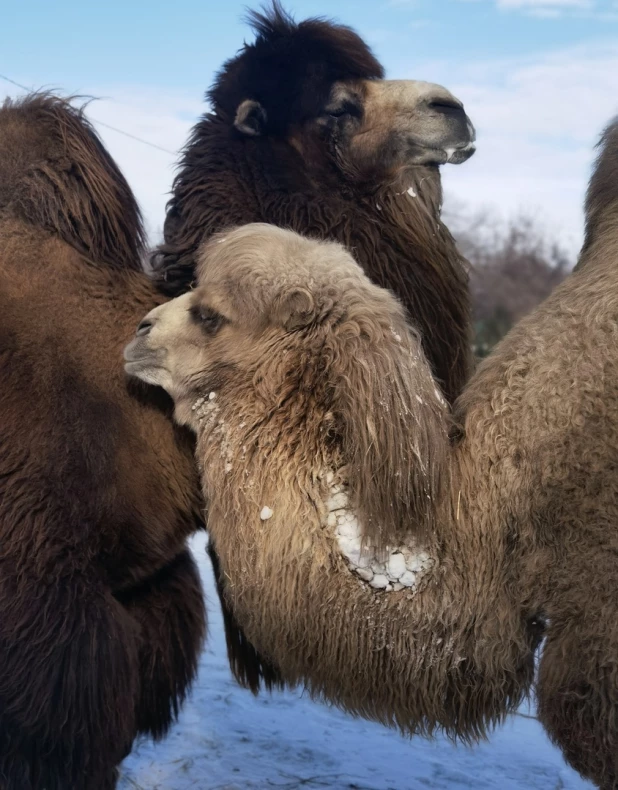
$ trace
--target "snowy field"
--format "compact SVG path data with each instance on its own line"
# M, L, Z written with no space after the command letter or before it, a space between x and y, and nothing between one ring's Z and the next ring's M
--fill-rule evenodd
M321 788L368 790L424 790L428 788L522 790L582 790L593 787L565 765L558 750L549 743L540 726L527 709L512 718L485 743L471 750L442 740L408 740L376 724L344 716L338 711L316 703L298 693L278 693L256 697L236 685L228 669L222 623L210 567L204 549L205 537L199 536L192 545L201 569L209 606L209 635L196 683L178 723L163 743L141 742L124 763L120 790L227 790Z

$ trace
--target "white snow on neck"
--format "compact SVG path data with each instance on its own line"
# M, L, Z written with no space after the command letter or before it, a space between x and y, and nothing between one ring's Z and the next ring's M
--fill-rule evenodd
M327 482L331 484L327 503L328 517L327 526L334 531L339 549L347 561L349 568L365 583L376 590L387 591L397 591L416 588L423 577L435 564L433 558L424 550L418 546L412 538L403 545L388 549L385 558L379 558L374 549L362 549L362 527L356 515L350 507L346 483L336 482L334 474L330 471L326 476Z
M233 470L233 455L230 440L230 429L221 416L220 402L216 392L212 391L207 395L197 398L191 407L201 431L207 432L207 442L218 442L220 449L220 456L225 462L224 470L227 475Z

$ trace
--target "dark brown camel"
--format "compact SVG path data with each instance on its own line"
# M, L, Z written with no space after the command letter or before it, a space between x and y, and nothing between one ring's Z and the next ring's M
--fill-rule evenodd
M459 100L440 86L421 82L384 80L383 68L360 37L351 29L321 20L309 20L296 24L275 1L270 12L249 15L257 39L224 65L208 95L212 108L195 127L184 151L165 223L165 239L154 262L163 292L173 296L183 293L194 279L195 258L199 243L227 226L263 221L318 238L338 241L351 251L373 282L393 290L408 310L423 339L424 351L449 402L459 394L471 370L468 282L464 262L440 216L442 197L439 166L447 162L462 163L474 153L474 130ZM257 690L262 675L268 687L277 679L269 662L259 662L222 598L231 665L239 681ZM211 552L218 580L218 560Z
M19 101L7 101L0 109L0 502L0 786L5 790L111 790L116 784L117 767L139 732L161 737L168 729L195 673L205 626L205 614L198 571L186 547L186 537L200 525L200 500L192 460L192 440L170 423L168 397L127 383L121 364L122 347L145 312L163 301L140 266L144 238L139 212L129 187L81 112L51 95L36 94Z

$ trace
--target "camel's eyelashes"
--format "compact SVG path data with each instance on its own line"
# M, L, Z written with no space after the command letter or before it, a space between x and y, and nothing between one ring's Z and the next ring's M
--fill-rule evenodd
M203 331L210 335L214 334L227 322L226 318L215 310L211 308L199 305L194 305L189 311L193 320L198 323Z
M349 116L357 118L360 118L361 114L361 110L357 105L350 101L346 101L341 105L337 107L327 109L326 112L328 116L337 119L342 118L345 116Z

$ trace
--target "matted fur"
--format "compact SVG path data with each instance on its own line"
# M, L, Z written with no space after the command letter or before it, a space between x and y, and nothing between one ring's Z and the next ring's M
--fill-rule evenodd
M539 718L572 767L605 790L618 789L618 542L618 509L615 485L618 454L618 226L618 124L613 123L603 135L601 151L588 189L586 243L577 269L536 312L516 326L492 355L481 365L456 406L466 436L453 458L462 475L461 512L466 523L479 519L489 529L502 531L517 574L515 582L522 605L547 619L546 637L540 662L537 689Z
M421 350L419 337L406 326L401 305L387 292L372 285L339 245L315 242L271 226L250 225L214 238L204 249L197 290L152 312L145 320L150 332L138 336L125 354L144 378L164 384L175 398L177 419L198 430L197 456L209 509L209 531L217 549L226 601L252 644L279 669L288 684L305 683L311 692L353 712L399 727L403 732L429 734L438 729L467 741L476 740L519 703L531 684L536 634L529 621L533 613L521 605L504 533L481 524L464 529L457 521L456 506L439 486L457 487L459 475L444 468L449 451L448 411ZM350 571L326 521L330 471L346 478L361 518L376 517L373 532L398 512L402 522L387 533L396 541L406 528L436 561L417 589L379 594ZM189 317L198 310L209 322L213 309L226 318L214 336ZM402 492L419 485L419 499L408 502L410 517L405 519ZM425 517L425 529L419 532L417 519ZM384 468L371 475L377 458Z
M20 101L7 101L0 110L0 503L0 788L13 790L111 790L116 784L116 767L140 732L161 736L168 729L194 675L206 623L199 574L185 546L186 536L201 524L201 499L193 466L191 438L169 423L169 398L126 382L121 363L122 347L144 313L162 299L140 268L143 234L139 212L131 191L81 111L53 95L35 94Z
M402 343L416 361L377 331L381 321L398 315L398 305L384 298L379 310L353 280L344 280L329 247L318 247L332 278L332 309L340 318L331 324L307 305L319 305L328 286L299 265L298 242L288 243L289 269L300 272L292 291L307 289L302 322L295 307L285 334L273 316L264 283L270 281L279 302L289 283L281 278L276 256L263 257L261 231L246 251L257 260L259 289L251 298L252 282L228 259L226 280L217 281L217 262L228 242L208 247L194 301L209 304L212 299L232 321L212 337L178 325L167 340L173 349L184 335L197 350L185 356L183 375L169 380L178 418L198 431L197 456L209 505L209 528L218 549L227 602L252 643L279 668L286 682L305 684L311 692L353 712L398 725L404 732L427 733L442 727L449 735L471 740L483 734L532 688L534 650L545 635L536 687L540 720L569 763L603 790L618 789L618 509L615 480L618 451L618 223L618 125L608 128L588 195L587 248L579 267L536 312L521 322L479 368L457 403L455 413L462 430L460 442L449 448L447 408L433 391L433 377L413 332ZM403 411L414 411L398 441L411 446L420 424L445 427L432 433L427 462L444 452L448 486L431 504L435 528L424 545L437 562L416 591L374 592L348 569L324 514L330 491L326 473L344 463L342 438L333 420L335 393L358 357L360 367L386 352L417 399L398 393ZM375 331L365 333L365 349L343 363L336 352L365 320ZM365 386L354 385L360 412L371 419L375 401ZM378 455L391 458L390 435L381 433ZM216 396L191 410L190 401L212 388ZM241 284L243 311L230 308ZM245 320L254 326L237 352ZM348 464L343 473L351 482L359 470ZM264 274L263 261L274 261L270 278ZM394 490L399 469L391 468Z
M110 266L140 271L145 237L140 215L130 188L85 116L82 108L73 107L68 100L42 93L34 93L25 101L6 99L3 106L3 134L0 140L0 207L3 211L32 225L50 230L87 257L91 257ZM41 136L42 127L48 132Z
M195 126L181 156L164 227L164 241L152 261L161 290L174 297L186 291L194 280L197 250L202 242L227 227L253 222L267 222L318 238L340 241L354 256L369 277L380 286L392 289L415 320L426 354L445 397L451 403L460 392L471 371L471 326L466 265L441 217L442 191L438 166L390 168L377 167L371 177L360 180L348 159L326 145L310 140L303 155L298 150L299 137L306 122L321 112L334 80L378 82L383 76L383 69L363 40L351 29L319 18L296 23L275 1L270 11L248 17L257 39L224 65L207 95L212 107ZM244 635L234 628L234 618L222 598L230 662L238 679L271 677L270 663L246 662L252 650ZM240 134L233 124L240 102L258 99L268 111L268 132L260 136ZM260 684L250 682L249 686L256 692ZM385 143L376 150L389 151Z

